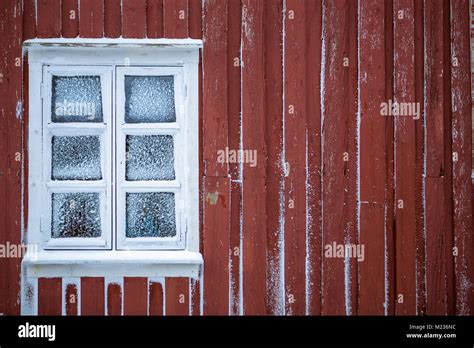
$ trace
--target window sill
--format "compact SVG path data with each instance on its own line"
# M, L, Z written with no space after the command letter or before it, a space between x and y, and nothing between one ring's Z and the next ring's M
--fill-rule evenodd
M33 253L28 252L23 259L23 266L27 277L117 277L125 276L136 277L185 277L198 278L203 259L201 253L186 251L85 251L55 251L49 250Z

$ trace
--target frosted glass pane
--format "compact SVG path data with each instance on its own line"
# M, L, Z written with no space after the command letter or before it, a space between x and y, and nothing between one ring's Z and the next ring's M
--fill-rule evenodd
M126 150L127 154L126 169L126 180L132 181L143 180L171 180L175 179L174 162L174 150L173 137L170 135L151 135L141 136L127 135L126 140Z
M100 153L100 141L99 136L52 136L52 180L98 180L102 179Z
M128 123L151 123L172 122L176 122L174 98L174 76L125 76L125 94L126 98L125 105L125 121Z
M162 192L156 192L152 193L126 193L126 238L147 237L172 237L176 235L175 202L174 193Z
M52 122L103 122L102 99L100 76L52 76Z
M79 237L98 237L101 235L100 202L99 193L52 193L52 238Z

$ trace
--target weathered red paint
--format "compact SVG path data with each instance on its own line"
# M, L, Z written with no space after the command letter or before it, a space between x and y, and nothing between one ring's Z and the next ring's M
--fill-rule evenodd
M318 1L286 0L284 12L283 1L257 0L122 0L80 1L64 0L11 0L0 3L0 181L0 243L21 243L21 221L26 222L27 192L21 185L28 172L26 158L28 111L27 60L22 61L21 41L32 38L84 37L135 38L204 38L203 64L199 79L200 99L201 248L205 261L203 282L181 278L164 279L165 286L145 278L125 278L120 284L104 284L104 278L81 278L80 287L67 283L63 294L61 278L38 279L38 314L95 314L124 315L277 314L473 314L474 291L465 285L474 281L474 248L472 240L471 119L469 68L469 5L467 0ZM0 314L19 314L20 258L0 259ZM365 262L349 261L350 284L346 282L344 260L325 258L323 246L333 241L364 244ZM417 101L427 110L418 121L380 116L380 103L390 100ZM257 150L257 166L217 163L218 150ZM207 198L207 192L219 196L214 206ZM283 162L289 162L289 177L284 177ZM75 305L67 298L80 295ZM296 112L290 116L288 106L292 104ZM399 10L404 10L404 19L398 19ZM18 153L23 154L22 162L16 160ZM401 198L403 209L397 207Z

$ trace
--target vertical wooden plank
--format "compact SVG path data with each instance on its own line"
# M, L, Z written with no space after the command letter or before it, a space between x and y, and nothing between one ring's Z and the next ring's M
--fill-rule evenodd
M81 315L105 315L105 302L104 295L105 297L104 286L104 278L100 277L82 277L81 280Z
M164 34L165 38L185 38L189 37L188 24L188 0L163 0L164 2L163 6L164 10L163 20L164 22ZM224 13L219 13L219 16L224 16ZM226 4L223 5L226 7Z
M146 0L122 0L122 36L125 38L146 38Z
M425 0L425 79L426 89L425 102L426 108L425 125L426 129L425 150L425 182L426 232L426 259L427 315L442 315L448 313L448 267L446 254L449 240L452 236L449 232L451 224L449 220L448 201L444 188L446 184L447 166L445 162L445 151L449 151L445 136L446 130L445 120L448 116L449 110L444 109L450 98L445 93L445 86L448 74L443 63L445 46L443 37L445 29L444 17L450 15L445 12L443 1Z
M414 0L395 0L393 9L394 27L394 102L400 105L410 105L415 108L407 115L394 115L395 125L395 184L396 252L396 313L400 315L416 315L416 250L417 244L416 229L416 165L416 134L415 123L420 121L421 105L415 98L415 66L414 57L415 51ZM414 113L418 110L418 116Z
M204 195L205 199L204 214L204 261L205 265L204 270L204 315L227 315L229 312L229 247L230 209L230 182L229 178L222 178L206 177ZM219 284L218 288L215 284Z
M322 221L322 245L324 252L322 264L322 314L350 314L355 304L351 303L356 299L353 294L356 288L355 269L358 255L336 255L337 249L347 245L357 247L356 232L356 155L357 73L357 60L356 37L352 37L357 27L355 1L342 1L328 2L324 9L325 17L323 28L325 35L324 78L322 96L322 198L323 202Z
M147 38L159 38L163 37L164 33L163 24L163 0L147 0L147 5L146 9L147 13Z
M120 36L122 32L122 0L104 0L104 33L105 37L112 38L116 38Z
M265 186L266 158L265 140L264 79L264 70L263 16L264 10L263 1L243 0L242 27L242 144L243 151L256 151L256 164L246 163L242 165L243 194L242 198L243 206L243 229L242 233L243 243L242 255L243 259L243 314L250 315L266 314L266 246L267 242L266 233L266 190Z
M227 47L227 84L228 102L227 106L228 120L228 133L229 149L234 150L240 150L241 140L241 63L241 54L240 50L241 40L241 1L237 0L228 2L228 20ZM240 313L241 294L240 290L241 260L241 236L242 192L240 163L229 163L229 169L232 182L231 181L230 242L230 275L231 279L230 298L230 314L236 315Z
M37 0L37 34L38 38L56 38L61 36L61 4L60 0Z
M36 0L24 0L23 5L23 39L26 40L31 39L36 37Z
M9 106L8 101L8 54L9 56L8 42L10 31L8 6L8 2L0 2L0 94L0 232L0 243L5 246L8 239L7 232L7 181L8 159L8 110ZM0 258L0 313L6 315L7 289L8 285L7 262L7 258Z
M228 145L227 94L227 59L226 55L227 49L227 2L216 0L205 1L204 8L204 30L203 34L204 38L203 61L203 89L205 93L203 97L204 149L204 172L206 176L227 176L228 170L228 165L227 161L218 161L219 150L225 150Z
M191 306L190 311L190 315L194 316L198 316L202 315L202 309L201 302L202 304L201 298L202 300L201 289L201 281L198 279L190 279L191 284L190 285L190 298L191 296L190 302Z
M149 286L149 307L148 311L149 315L156 316L162 316L164 307L163 290L162 284L159 282L154 282L150 281Z
M284 57L285 55L285 64L284 68L285 74L284 88L285 102L285 125L284 132L285 160L290 170L285 178L285 227L284 250L285 258L285 314L290 315L304 315L306 308L305 284L306 232L306 183L305 179L306 169L306 101L305 97L306 85L306 66L304 61L306 56L306 31L305 27L306 17L304 1L298 0L287 0L286 5Z
M62 282L61 278L38 278L38 315L53 315L60 316L62 313Z
M266 128L265 133L267 145L266 189L267 231L267 273L266 277L267 297L267 314L284 315L284 295L283 278L284 270L282 266L283 254L283 201L284 197L283 188L282 147L283 143L283 120L282 116L283 104L283 69L282 65L283 57L282 47L283 39L283 1L265 1L265 68L265 100Z
M472 184L471 179L472 157L472 131L470 82L470 56L469 51L470 47L469 16L470 9L468 0L451 0L451 51L452 55L451 82L453 107L452 111L453 171L454 221L454 246L458 252L455 258L456 302L456 315L474 315L474 287L467 285L474 283L474 248L472 204Z
M73 38L78 36L79 32L79 19L78 4L78 0L62 0L61 6L62 14L62 37L69 38Z
M385 266L385 244L386 228L384 217L387 207L385 203L385 189L387 174L387 167L385 161L386 144L385 133L386 121L380 112L380 105L386 101L385 58L385 25L384 20L385 2L369 2L361 1L359 5L359 43L359 109L359 176L360 180L359 213L359 226L360 244L365 248L365 260L359 264L359 314L384 314L386 273Z
M322 2L306 2L306 12L307 18L306 22L307 54L312 59L306 59L306 83L307 133L307 205L308 209L307 236L307 285L306 289L307 293L306 314L311 315L318 315L322 314L321 283L321 267L322 257L321 252L322 248L321 229L322 190L321 185L321 91L321 64L314 64L321 61L322 10Z
M189 16L189 37L195 39L202 39L202 0L188 0ZM229 7L234 7L236 4L240 9L240 0L235 1L235 0L229 3Z
M189 278L166 278L166 316L189 316Z
M80 13L79 32L81 37L94 38L99 38L104 36L104 0L80 0Z
M228 176L228 164L223 156L217 156L228 149L227 95L227 2L219 1L205 1L204 6L204 18L203 83L203 139L204 183L204 212L203 239L205 243L203 247L205 267L204 268L204 314L218 314L227 315L229 311L229 260L230 182ZM171 5L165 2L165 36L166 34L166 7ZM222 289L215 287L216 282L222 285Z
M425 118L424 108L422 106L421 119L415 123L416 133L416 188L417 190L416 195L417 245L417 314L422 315L426 314L426 276L425 261L425 239L424 235L425 227L424 192L423 180L424 170L424 140L425 128L424 130ZM424 97L424 22L423 18L424 14L424 7L423 0L415 0L415 85L416 101L423 105Z
M147 315L148 303L148 293L147 278L141 277L124 277L124 315Z
M21 208L22 198L23 153L22 148L23 120L23 97L22 93L23 69L22 45L23 27L22 0L13 0L8 2L11 33L8 36L8 76L9 80L8 91L8 102L9 108L7 122L8 146L7 151L8 157L6 206L7 228L7 242L11 245L20 246L22 242L21 234L22 216ZM20 315L20 310L19 302L20 294L21 256L7 258L7 300L6 313L12 315Z
M122 313L122 289L121 284L112 282L107 285L107 315L112 316L120 316Z
M77 316L78 314L78 292L77 285L75 284L67 284L66 287L64 294L65 310L65 314L68 316Z

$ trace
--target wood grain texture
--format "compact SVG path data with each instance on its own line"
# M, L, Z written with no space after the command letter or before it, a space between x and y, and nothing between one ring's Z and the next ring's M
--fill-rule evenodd
M158 38L163 37L164 33L163 14L163 0L147 0L146 14L147 24L147 38Z
M185 38L189 37L188 19L189 17L188 0L164 0L164 7L164 36L167 38ZM220 13L219 16L223 16L223 13Z
M359 264L359 293L358 314L384 314L385 292L385 243L386 227L384 217L386 208L385 193L387 173L387 166L385 161L386 143L385 133L387 121L380 114L380 104L386 101L385 56L384 21L385 11L384 2L360 2L359 14L360 22L360 47L359 70L360 88L359 93L360 123L359 137L360 185L359 210L360 238L359 243L365 247L365 260Z
M457 157L453 164L454 227L454 246L458 251L455 261L456 315L474 315L474 287L468 285L474 283L474 252L472 247L474 243L473 230L473 217L472 212L473 206L471 193L472 189L471 175L472 161L472 129L470 84L469 73L470 58L469 51L470 43L469 20L469 1L461 1L451 0L451 48L452 52L451 85L451 92L453 104L452 113L453 154Z
M107 315L112 316L120 316L122 313L122 288L120 284L116 283L109 283L107 287Z
M64 295L65 309L65 314L68 316L77 316L78 314L78 300L79 302L78 290L76 284L67 284L66 286L66 290Z
M242 167L243 193L242 199L243 247L241 251L243 256L243 295L243 314L250 315L259 315L266 314L266 246L267 242L266 233L266 190L265 186L266 160L265 138L264 79L264 65L263 18L264 10L263 1L242 0L242 63L244 67L242 71L242 150L257 151L256 165L251 167L249 163L244 163Z
M104 36L104 0L80 0L80 11L79 32L81 37L99 38Z
M104 278L100 277L82 277L81 280L81 315L101 315L101 316L105 314L105 299L104 282Z
M189 316L189 278L166 278L166 315L175 316Z
M122 36L125 38L146 38L146 0L122 0Z
M147 278L141 277L124 277L123 304L123 314L135 316L136 315L146 315L148 311L148 283Z
M205 199L204 206L204 233L203 237L205 242L203 254L205 264L204 271L204 315L227 315L229 312L229 256L230 203L230 182L229 178L222 178L206 177L204 184L204 195Z
M50 316L55 315L57 316L62 314L62 282L61 278L38 278L38 315Z
M421 121L421 115L410 114L406 115L394 116L395 126L395 181L396 253L396 296L403 295L403 302L396 301L396 313L402 315L416 315L416 300L417 294L416 281L417 277L416 270L417 266L416 253L417 246L416 223L416 174L416 131L415 124ZM413 106L417 101L415 97L415 84L411 83L415 80L415 62L413 58L415 53L414 4L413 0L395 0L393 9L394 29L394 96L393 101L399 103L408 103ZM421 114L421 104L417 104Z
M36 0L37 8L37 34L38 38L56 38L61 36L61 0Z
M104 36L110 38L116 38L120 36L122 32L122 4L121 0L104 0Z
M284 114L285 123L284 130L284 146L285 160L289 167L289 172L285 179L285 228L284 232L285 278L285 315L305 315L306 307L305 287L306 255L305 250L306 240L306 160L306 65L301 63L306 55L306 12L304 0L287 0L286 5L285 34L285 66L284 97L285 95Z
M163 287L161 283L157 282L151 282L150 280L149 287L149 307L148 312L150 316L162 316L164 312L164 300Z

